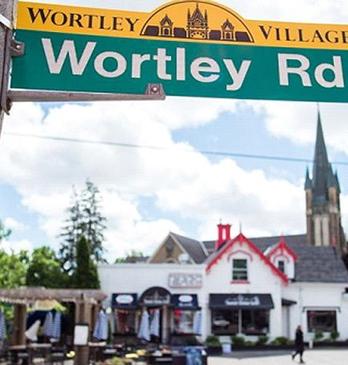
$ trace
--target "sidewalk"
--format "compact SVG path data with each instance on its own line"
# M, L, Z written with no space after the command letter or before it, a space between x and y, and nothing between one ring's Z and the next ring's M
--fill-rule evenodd
M289 352L279 351L281 352L237 352L225 357L210 357L208 360L208 365L281 365L291 365L298 364L298 360L293 362ZM308 365L343 365L348 364L348 349L346 350L311 350L305 351L304 356L305 363Z

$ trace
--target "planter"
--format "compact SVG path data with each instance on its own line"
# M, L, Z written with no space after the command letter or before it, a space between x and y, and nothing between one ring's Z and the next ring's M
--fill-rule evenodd
M348 350L348 341L328 341L322 340L324 341L317 341L319 342L314 341L313 346L313 348L319 348L317 347L323 348L321 347L339 348L347 348Z
M222 346L217 346L211 347L213 346L207 346L206 349L207 355L210 356L221 355L222 353Z
M255 344L247 346L245 345L233 345L232 343L232 352L235 351L273 351L292 350L294 347L294 345L271 345L273 344L257 345Z

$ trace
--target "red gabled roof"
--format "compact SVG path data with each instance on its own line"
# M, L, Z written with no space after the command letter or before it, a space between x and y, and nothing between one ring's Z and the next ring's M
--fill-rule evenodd
M297 255L287 244L284 237L282 237L278 243L267 253L267 257L270 258L276 253L279 251L282 253L285 252L289 254L294 260L295 261L297 261L298 257Z
M256 245L249 240L241 233L233 239L226 243L221 249L221 250L216 252L216 254L211 257L207 264L206 271L208 273L211 271L212 267L216 265L222 258L225 253L238 242L240 243L247 244L250 249L270 268L275 275L279 276L284 283L288 283L288 279L286 275L277 268L263 253Z

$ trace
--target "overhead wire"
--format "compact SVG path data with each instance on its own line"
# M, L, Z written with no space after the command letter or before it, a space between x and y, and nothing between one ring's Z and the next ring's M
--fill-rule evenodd
M174 149L170 147L150 145L109 141L100 141L87 139L66 137L45 135L30 134L14 132L5 132L3 133L9 136L38 139L74 143L89 144L111 146L126 148L145 149L163 151ZM227 151L218 151L199 149L193 149L177 148L174 150L190 153L200 153L204 155L240 158L264 160L281 161L312 164L314 160L310 159L284 156L257 154L251 154ZM348 161L332 161L332 165L337 165L348 166Z

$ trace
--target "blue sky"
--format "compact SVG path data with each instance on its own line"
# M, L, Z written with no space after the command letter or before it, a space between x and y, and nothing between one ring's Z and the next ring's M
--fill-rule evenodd
M168 98L166 101L146 102L123 102L80 104L17 104L5 120L4 131L0 145L2 152L0 156L0 218L14 230L9 242L2 243L6 249L28 249L45 244L58 248L58 236L69 203L73 185L81 189L86 179L93 181L101 190L102 210L108 220L105 243L110 261L134 248L148 253L172 231L201 239L215 239L218 221L232 224L232 232L236 234L241 223L246 236L304 232L305 222L303 183L307 163L301 163L203 155L200 151L207 150L249 154L274 155L309 159L313 158L317 107L315 103L222 100L218 99ZM348 5L322 0L313 9L313 1L295 1L288 5L262 0L247 4L241 1L223 1L246 18L298 21L343 22L348 18ZM320 104L320 108L325 136L331 161L348 161L348 137L347 106L342 104ZM9 133L46 135L82 139L163 146L169 150L158 151L52 141L14 136ZM348 166L337 166L342 192L343 225L348 232ZM129 2L116 0L105 2L87 0L74 3L128 9ZM154 1L132 1L132 9L151 10L163 2ZM74 2L60 0L60 4ZM298 12L296 5L303 10Z

